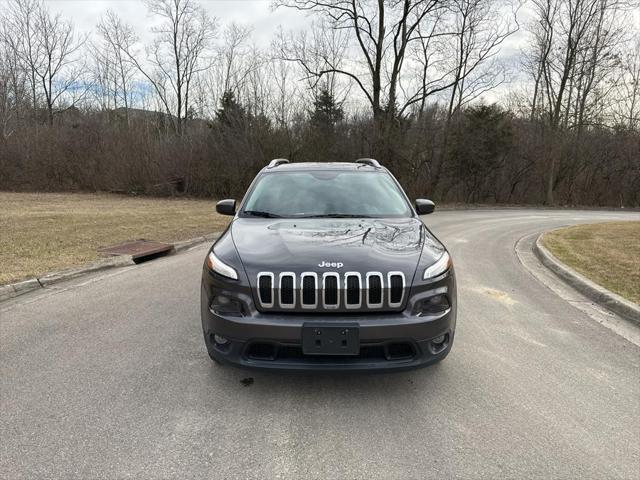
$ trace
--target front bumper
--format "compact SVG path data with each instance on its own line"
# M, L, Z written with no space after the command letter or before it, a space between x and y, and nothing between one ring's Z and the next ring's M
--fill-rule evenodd
M426 366L440 361L446 357L451 349L454 337L456 318L455 278L452 271L427 287L422 286L404 311L383 313L323 314L305 313L262 313L255 309L250 291L232 290L228 282L204 269L201 293L201 313L204 338L209 355L219 362L243 367L285 371L366 371L370 372L406 370ZM360 354L351 356L319 355L304 355L302 351L302 330L305 323L325 322L335 323L357 323L359 328ZM437 314L412 314L414 303L433 294L446 292L450 301L450 308ZM246 309L243 316L236 316L216 313L211 307L213 297L220 294L233 295L241 300ZM214 340L216 335L227 340L222 344ZM435 344L433 340L443 336L446 341Z

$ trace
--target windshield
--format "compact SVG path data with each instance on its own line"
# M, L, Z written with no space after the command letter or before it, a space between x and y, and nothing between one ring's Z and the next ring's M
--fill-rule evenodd
M322 171L306 171L304 172L285 172L264 174L257 182L245 204L242 215L270 217L411 217L411 211L404 196L391 176L382 172Z

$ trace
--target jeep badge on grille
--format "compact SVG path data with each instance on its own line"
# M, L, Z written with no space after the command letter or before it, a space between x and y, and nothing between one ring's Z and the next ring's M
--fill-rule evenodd
M319 264L318 263L318 267L325 268L341 268L345 265L343 263L339 262L328 262L324 261Z

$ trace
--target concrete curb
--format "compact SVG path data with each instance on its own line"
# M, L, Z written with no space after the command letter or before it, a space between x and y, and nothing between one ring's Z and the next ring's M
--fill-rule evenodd
M561 262L550 252L544 246L541 241L544 233L538 236L534 244L534 253L543 265L552 271L565 282L594 302L606 308L624 318L635 323L640 326L640 306L633 303L606 289L590 280Z
M205 242L212 241L218 238L222 232L213 232L215 233L205 235L200 237L196 237L191 239L179 242L174 243L174 252L178 252L186 250L192 247L200 244Z
M436 204L436 209L434 213L441 211L459 211L466 210L470 211L487 210L526 210L549 211L574 211L578 212L582 211L593 212L611 212L615 213L628 212L640 212L640 208L636 207L627 208L611 207L575 206L550 206L539 204L528 205L506 204Z
M107 269L131 265L135 265L131 257L126 255L102 259L83 266L49 273L39 278L30 279L15 283L0 286L0 302L20 295L64 281L73 279L87 274L96 272ZM215 232L200 237L196 237L188 240L174 243L173 253L183 251L202 243L215 240L222 232Z

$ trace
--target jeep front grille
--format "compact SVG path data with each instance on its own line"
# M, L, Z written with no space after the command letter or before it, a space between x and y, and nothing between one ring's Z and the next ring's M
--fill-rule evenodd
M263 307L274 307L274 273L262 273L258 275L258 289L260 302Z
M357 272L347 272L342 274L335 272L325 272L320 274L313 272L305 272L299 275L292 272L284 272L277 274L270 272L262 272L257 275L257 295L260 306L264 309L279 309L290 310L298 308L309 310L345 310L368 309L372 310L395 309L401 307L404 301L406 286L405 278L403 272L389 272L385 275L380 272L368 272L364 274Z
M368 293L368 306L373 308L377 308L382 307L383 303L383 277L381 273L377 272L371 272L366 274L366 286Z
M301 274L301 302L302 308L316 308L318 303L317 300L317 274L312 272L310 272Z
M404 287L404 275L400 272L389 272L388 276L389 294L389 304L392 306L397 306L401 305L403 297Z
M340 277L338 273L333 272L323 273L323 290L322 294L323 300L323 307L326 309L337 309L340 305L340 286L339 288Z
M286 272L282 272L279 277L279 302L281 307L286 308L294 308L296 304L296 290L295 283L296 277L294 273Z

